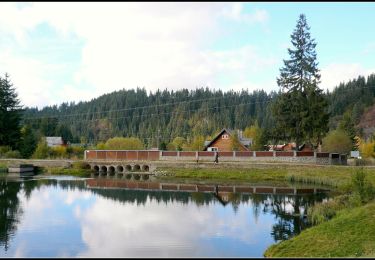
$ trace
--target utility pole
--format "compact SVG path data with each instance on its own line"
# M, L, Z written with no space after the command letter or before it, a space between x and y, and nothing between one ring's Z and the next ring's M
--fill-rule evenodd
M157 147L159 150L159 144L160 132L160 128L158 128L157 141Z

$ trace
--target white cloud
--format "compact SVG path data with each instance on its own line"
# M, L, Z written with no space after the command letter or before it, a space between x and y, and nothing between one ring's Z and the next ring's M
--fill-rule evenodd
M18 56L12 52L7 51L0 53L0 72L1 78L7 72L10 76L10 80L16 88L21 104L35 105L42 104L46 104L46 100L51 100L48 103L55 101L56 103L58 97L55 94L53 90L53 81L46 78L47 75L51 75L56 68L50 64L45 64L38 60L31 58Z
M375 68L371 69L364 67L358 63L332 63L321 69L321 82L320 87L325 90L326 89L332 90L342 82L346 82L353 79L357 78L359 76L364 76L366 77L372 73L375 73Z
M248 76L272 65L272 61L269 57L263 58L255 52L253 46L244 46L238 49L222 51L210 51L209 47L223 34L219 25L219 20L228 18L238 21L254 23L265 23L270 17L265 10L256 9L251 13L244 12L242 3L103 3L48 3L38 2L20 7L12 3L0 5L0 32L14 35L19 45L27 46L32 40L28 33L39 24L46 23L56 29L58 33L68 41L73 34L84 42L79 67L71 77L71 83L66 84L50 78L54 75L51 67L59 61L52 61L47 64L33 58L14 55L16 48L2 62L3 68L10 73L15 84L19 90L20 96L25 105L43 105L59 103L73 99L88 100L99 95L123 88L128 89L145 86L148 90L191 88L203 86L218 87L225 90L229 85L221 86L217 79L220 74L225 73L232 78L241 77L235 81L244 81L243 77Z
M211 237L225 237L240 241L249 245L256 244L261 231L264 227L271 230L272 220L264 219L257 224L248 217L249 212L244 207L240 206L239 211L234 216L232 208L220 209L219 213L217 205L211 204L201 208L194 203L183 204L176 201L171 205L148 199L145 205L141 206L134 203L122 203L98 197L93 206L81 211L78 217L82 227L82 238L88 248L79 254L79 257L170 257L200 256L208 252L210 244L201 242Z
M227 7L227 8L223 9L222 14L223 16L234 20L238 22L255 23L264 23L268 21L269 19L269 15L267 11L262 9L255 9L253 13L245 13L244 10L244 4L239 2L235 3L231 4L233 5Z

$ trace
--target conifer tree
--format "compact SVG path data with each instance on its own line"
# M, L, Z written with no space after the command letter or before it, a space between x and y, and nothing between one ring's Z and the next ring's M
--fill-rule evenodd
M316 144L320 142L323 136L328 130L327 128L329 116L326 111L327 103L321 89L317 86L320 82L320 77L315 49L316 45L309 32L310 28L307 23L305 15L301 13L296 27L291 36L291 41L293 49L288 48L290 59L284 61L284 66L280 70L280 77L276 79L280 89L279 96L273 107L273 111L276 121L276 127L282 130L288 138L296 142L297 148L304 141L312 141Z
M352 149L354 150L358 150L357 142L356 137L356 133L355 124L352 117L351 112L349 109L348 111L344 113L343 117L339 124L338 128L344 131L350 138L353 146Z
M16 94L15 89L9 79L9 75L6 73L4 78L0 78L0 146L9 146L16 149L19 142L21 134L20 129L21 109L20 102L17 97L17 92Z

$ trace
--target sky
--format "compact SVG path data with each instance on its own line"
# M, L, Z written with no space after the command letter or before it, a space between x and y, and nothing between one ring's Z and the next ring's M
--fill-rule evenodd
M287 51L291 46L290 37L301 13L306 15L311 35L315 39L318 65L321 72L321 88L331 90L341 82L375 73L375 35L373 31L375 24L375 3L367 2L354 3L342 2L195 2L90 2L0 2L0 77L8 73L23 106L41 108L50 105L90 100L104 94L123 89L145 88L149 92L160 90L194 89L198 87L208 87L212 89L226 91L257 90L262 89L268 92L279 89L276 82L283 60L289 58Z

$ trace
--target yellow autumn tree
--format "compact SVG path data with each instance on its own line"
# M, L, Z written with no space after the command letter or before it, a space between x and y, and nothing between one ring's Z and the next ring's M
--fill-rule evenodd
M191 147L191 150L200 151L202 151L204 147L204 141L205 141L203 136L201 135L194 137L190 147Z
M144 145L140 139L139 138L131 137L127 138L123 137L115 137L107 140L107 142L105 144L105 149L114 150L140 150L144 149Z
M375 141L371 141L369 142L361 142L361 143L359 147L361 148L359 149L362 157L365 158L375 158Z

